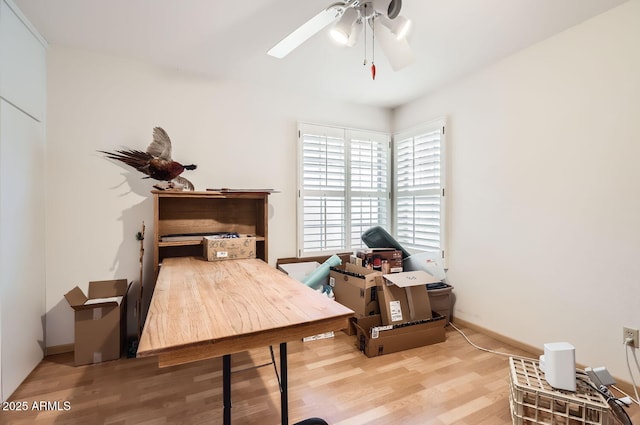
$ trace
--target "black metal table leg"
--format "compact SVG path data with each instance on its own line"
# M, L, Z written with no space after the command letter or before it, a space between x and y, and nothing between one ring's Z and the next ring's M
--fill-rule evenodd
M288 425L288 386L287 363L287 342L280 343L280 358L281 380L281 421L282 425Z
M287 343L280 343L280 358L281 380L280 386L281 396L281 419L282 425L288 425L288 387L287 364ZM327 422L319 418L311 418L296 423L295 425L328 425Z
M281 403L281 421L282 425L289 425L288 416L288 381L287 358L287 343L285 342L280 344L280 381ZM223 425L231 425L231 355L223 355L223 404L224 408L223 415ZM296 425L328 425L324 420L317 418L311 418L297 423Z
M223 404L224 408L223 415L223 425L231 425L231 359L231 355L223 355Z

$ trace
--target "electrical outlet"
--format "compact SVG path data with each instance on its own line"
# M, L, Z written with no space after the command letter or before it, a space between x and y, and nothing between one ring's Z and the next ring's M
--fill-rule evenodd
M638 329L627 327L623 327L623 343L629 338L633 340L632 345L636 348L640 348L639 331Z

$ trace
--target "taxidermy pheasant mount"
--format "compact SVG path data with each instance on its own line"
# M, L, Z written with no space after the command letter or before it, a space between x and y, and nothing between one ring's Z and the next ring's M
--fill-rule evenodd
M189 180L179 175L185 170L194 170L198 167L195 165L184 165L171 159L171 142L169 137L165 130L160 127L153 128L153 140L150 144L145 152L131 149L123 150L116 150L115 152L97 151L106 155L107 158L120 161L147 175L142 178L151 178L162 182L162 184L156 184L154 187L161 190L171 189L184 190L195 190L193 185Z

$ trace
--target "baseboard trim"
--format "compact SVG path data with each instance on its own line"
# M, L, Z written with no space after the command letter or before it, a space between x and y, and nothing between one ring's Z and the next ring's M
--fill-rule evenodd
M66 353L75 351L74 350L74 345L73 343L71 344L66 344L46 347L45 354L45 356L60 354Z
M475 324L458 318L454 318L453 323L470 329L491 337L501 342L508 344L529 354L531 357L536 358L543 354L543 350L508 337Z
M529 353L532 357L536 358L543 354L544 350L521 342L490 330L470 322L460 319L454 317L453 323L478 332L491 337L497 340ZM616 382L616 387L633 397L635 397L634 391L632 383L618 377L613 376ZM588 366L577 363L576 368L583 369Z

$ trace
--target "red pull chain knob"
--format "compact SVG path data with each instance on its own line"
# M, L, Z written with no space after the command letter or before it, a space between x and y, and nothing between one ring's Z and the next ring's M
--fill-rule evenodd
M375 64L372 63L371 68L372 80L375 80L376 73L376 69Z

